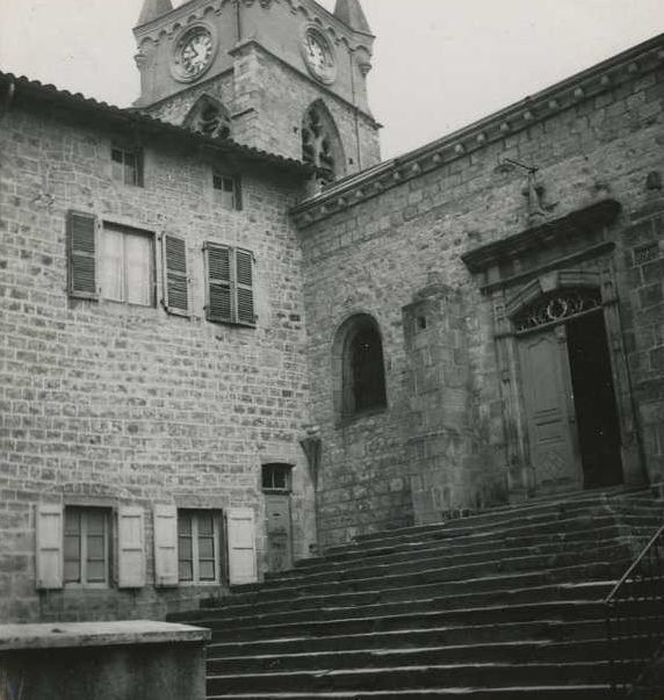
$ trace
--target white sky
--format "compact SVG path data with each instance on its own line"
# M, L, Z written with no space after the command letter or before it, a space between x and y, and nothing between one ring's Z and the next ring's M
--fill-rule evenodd
M365 11L377 39L373 70L370 76L370 99L375 117L385 126L381 139L385 158L415 148L664 31L664 0L362 0ZM135 47L131 30L139 14L143 0L0 0L0 70L14 72L126 107L138 96L138 73L133 62ZM332 10L335 0L322 0L322 4Z

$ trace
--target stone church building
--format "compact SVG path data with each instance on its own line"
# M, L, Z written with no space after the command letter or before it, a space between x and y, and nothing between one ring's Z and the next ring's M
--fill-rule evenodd
M436 521L504 503L587 489L658 484L664 474L664 36L660 36L393 161L380 161L379 125L370 110L366 86L374 38L358 0L338 0L333 14L312 0L190 0L174 9L170 0L145 0L135 33L142 91L132 109L121 109L10 74L0 73L0 316L1 322L0 621L163 617L333 545L374 530Z

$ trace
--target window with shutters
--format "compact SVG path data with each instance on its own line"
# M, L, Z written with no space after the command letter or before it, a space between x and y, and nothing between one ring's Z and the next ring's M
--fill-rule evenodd
M178 578L181 583L204 584L220 583L220 570L219 515L216 511L200 510L178 510L177 516L178 538L177 552L178 556Z
M207 285L207 297L206 316L209 321L250 326L255 326L256 321L254 299L254 255L249 251L208 242L205 246Z
M129 149L114 145L111 148L112 176L113 180L126 185L143 187L143 158L141 149Z
M63 554L64 558L63 575L65 586L98 587L108 587L110 579L110 510L105 508L65 507L64 514Z
M99 282L101 297L116 302L142 306L154 306L154 239L152 235L139 230L104 222L100 235L100 261Z
M220 173L214 172L212 178L214 201L225 209L230 210L242 210L241 197L241 187L239 177Z

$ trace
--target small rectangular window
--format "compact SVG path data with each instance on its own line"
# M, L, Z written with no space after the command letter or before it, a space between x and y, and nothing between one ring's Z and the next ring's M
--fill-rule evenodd
M152 235L144 232L115 225L105 222L101 232L100 273L101 296L106 299L129 304L144 306L154 306L154 240Z
M113 145L111 149L112 175L112 179L125 185L138 186L143 186L143 164L142 151L139 149L127 149Z
M224 208L230 210L241 210L241 192L240 181L238 177L214 172L213 175L213 190L215 202Z
M287 464L268 464L262 466L262 489L265 491L291 491L291 478L292 466Z
M64 585L77 585L89 587L108 587L110 577L109 566L109 532L110 510L102 508L65 507L64 524Z
M179 581L186 583L218 583L220 579L219 517L215 511L199 510L178 510L178 563Z

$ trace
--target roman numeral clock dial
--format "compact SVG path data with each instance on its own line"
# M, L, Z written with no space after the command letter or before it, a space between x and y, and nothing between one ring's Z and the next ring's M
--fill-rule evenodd
M305 31L302 46L302 52L308 69L312 76L321 82L328 84L334 82L336 75L336 65L333 46L329 40L322 32L315 28L310 27Z
M201 24L187 29L183 32L175 43L172 64L172 71L175 78L186 83L195 80L204 74L210 66L216 53L216 38L210 28Z

